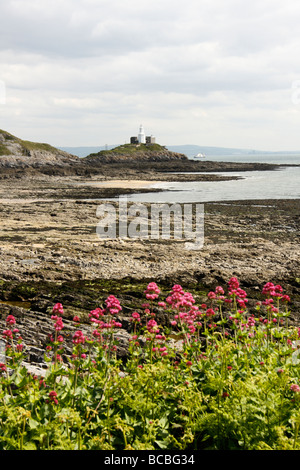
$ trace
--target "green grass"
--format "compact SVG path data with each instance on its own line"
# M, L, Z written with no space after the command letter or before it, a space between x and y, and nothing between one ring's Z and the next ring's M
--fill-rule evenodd
M10 155L11 153L7 148L6 146L0 143L0 156L3 155Z
M165 147L158 144L141 144L137 145L133 144L126 144L119 146L110 150L103 150L97 153L90 154L89 156L99 156L122 155L129 155L131 156L136 154L152 152L162 152L166 151Z
M5 141L4 143L0 144L0 155L8 155L12 153L6 148L5 142L9 143L15 143L20 144L22 148L24 153L31 151L46 151L54 153L55 153L59 150L54 147L46 143L38 143L20 139L5 131L0 129L0 134L4 137Z

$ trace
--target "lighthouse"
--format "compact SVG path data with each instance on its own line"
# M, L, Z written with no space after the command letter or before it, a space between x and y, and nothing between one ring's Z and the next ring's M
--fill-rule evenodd
M139 132L138 136L134 136L130 137L130 143L134 145L143 144L155 144L155 137L151 135L152 136L146 136L142 125L141 124L139 128Z
M146 143L146 139L143 126L141 124L140 126L138 136L138 142L140 143L144 143L142 144Z

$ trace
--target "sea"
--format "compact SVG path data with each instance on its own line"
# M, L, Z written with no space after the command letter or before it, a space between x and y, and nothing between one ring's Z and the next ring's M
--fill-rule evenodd
M219 181L169 182L160 182L152 185L151 188L157 188L162 191L156 193L150 192L131 194L127 194L128 201L136 202L169 203L181 203L222 202L240 200L290 199L300 199L300 154L268 154L245 155L210 155L202 160L214 161L239 162L243 163L247 162L270 163L282 165L287 165L275 170L254 171L221 172L209 173L218 175L237 176L241 178L237 180ZM195 159L192 155L187 154L188 158ZM299 165L297 166L287 166L289 165Z

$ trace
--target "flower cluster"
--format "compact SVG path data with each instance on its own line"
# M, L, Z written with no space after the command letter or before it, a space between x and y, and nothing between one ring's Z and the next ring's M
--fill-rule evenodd
M153 300L157 299L160 293L160 290L155 282L150 282L152 283L149 283L145 291L144 290L145 295L148 300Z
M74 333L73 338L72 340L73 344L77 345L80 344L84 344L86 339L82 331L80 330L79 330Z
M105 310L107 314L114 315L118 314L122 309L122 308L119 301L114 295L110 295L106 300L105 302L106 304L106 308Z

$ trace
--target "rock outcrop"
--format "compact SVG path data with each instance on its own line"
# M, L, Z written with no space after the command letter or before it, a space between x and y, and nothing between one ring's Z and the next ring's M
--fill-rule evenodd
M143 162L147 161L150 162L186 161L189 160L187 156L183 154L170 151L158 144L124 144L126 145L119 146L111 150L105 150L89 155L81 160L92 165L100 165L104 163L122 163L134 161Z
M22 140L5 131L0 130L0 168L39 168L47 166L55 166L60 167L74 165L80 162L80 158L63 151L45 143L38 143Z

